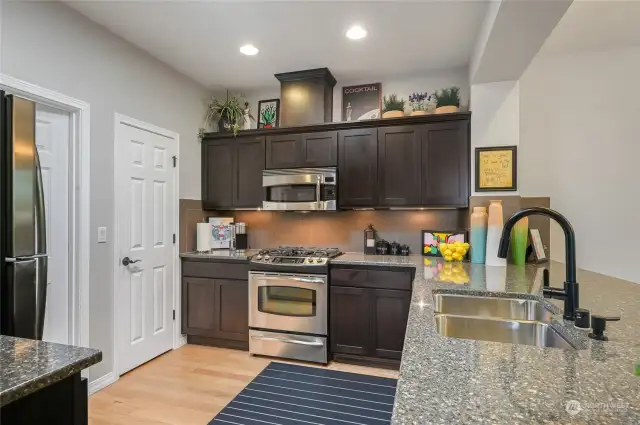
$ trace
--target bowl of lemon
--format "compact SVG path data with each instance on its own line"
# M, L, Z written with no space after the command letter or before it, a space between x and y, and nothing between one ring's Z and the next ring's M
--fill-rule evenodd
M445 261L450 262L459 262L463 260L468 251L470 247L469 243L464 243L457 241L453 243L441 243L439 246L439 250L441 254Z

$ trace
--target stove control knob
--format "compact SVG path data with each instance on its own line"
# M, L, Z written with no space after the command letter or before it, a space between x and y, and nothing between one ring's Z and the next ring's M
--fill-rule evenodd
M268 255L266 255L263 257L265 261L268 261L270 258L270 256Z
M308 263L313 264L315 261L315 259L311 257L308 257L307 259Z
M258 260L261 260L262 259L262 255L259 255L259 254L255 257L257 261Z

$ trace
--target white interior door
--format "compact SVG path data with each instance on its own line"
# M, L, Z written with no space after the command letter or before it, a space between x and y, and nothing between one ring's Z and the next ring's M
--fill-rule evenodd
M41 164L45 205L47 251L49 258L46 305L43 340L53 342L68 344L70 335L70 305L69 268L69 154L70 116L68 112L38 104L36 111L36 144Z
M118 329L119 351L118 367L120 375L171 349L173 344L173 236L175 208L177 199L172 158L177 152L177 139L159 133L120 122L116 123L117 153L115 160L116 184L119 263L117 280L118 288ZM125 257L138 262L126 266L121 263Z

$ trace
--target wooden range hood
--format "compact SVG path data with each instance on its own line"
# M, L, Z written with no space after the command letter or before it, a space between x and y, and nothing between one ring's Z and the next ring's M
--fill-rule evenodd
M273 75L281 82L280 126L286 127L315 124L332 121L333 107L333 88L336 84L336 80L327 67L314 69L277 74Z

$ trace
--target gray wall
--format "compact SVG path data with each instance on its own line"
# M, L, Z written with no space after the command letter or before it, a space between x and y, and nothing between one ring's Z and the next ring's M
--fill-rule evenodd
M112 306L113 274L113 225L114 113L118 112L180 134L180 197L199 198L200 154L197 132L204 116L205 102L209 95L206 89L190 80L59 2L44 3L5 1L2 10L2 73L18 78L90 103L91 109L91 224L90 341L91 346L103 350L103 361L90 370L91 381L111 371L114 349ZM109 243L97 245L96 230L97 226L107 226Z

